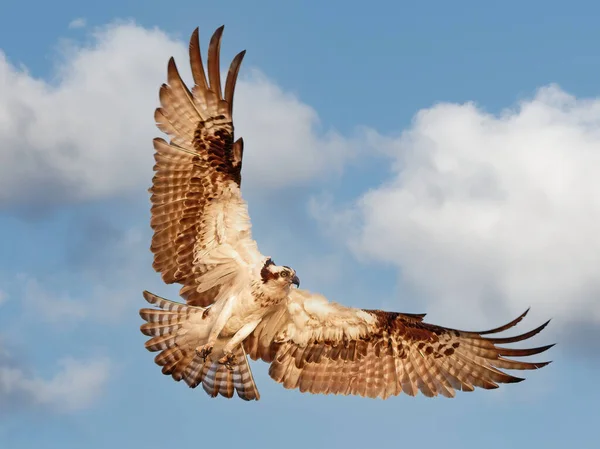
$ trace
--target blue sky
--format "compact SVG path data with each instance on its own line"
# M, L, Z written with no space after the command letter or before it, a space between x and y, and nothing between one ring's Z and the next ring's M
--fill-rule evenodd
M14 449L39 447L88 448L225 444L337 447L425 444L451 447L596 447L598 353L600 349L599 202L600 114L598 5L593 2L507 2L491 7L478 2L422 2L422 6L403 6L393 2L209 2L108 2L93 4L59 1L41 5L9 1L0 15L0 190L0 336L0 446ZM152 175L153 113L171 54L186 73L185 45L191 31L199 25L203 49L215 27L225 24L222 61L247 48L236 99L235 120L246 145L243 185L260 251L297 270L304 286L348 305L427 313L431 323L476 330L504 323L532 305L523 331L553 317L552 324L534 343L560 343L548 356L555 362L540 372L527 373L528 381L491 391L458 394L454 400L399 397L387 401L305 395L284 389L269 379L266 364L252 364L262 399L257 403L211 398L163 376L143 347L138 314L144 288L176 300L177 288L163 285L151 267L148 188Z

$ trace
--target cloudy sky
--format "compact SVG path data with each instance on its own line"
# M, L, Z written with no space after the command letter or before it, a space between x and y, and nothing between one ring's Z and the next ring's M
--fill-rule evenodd
M482 2L424 2L422 7L401 7L395 2L190 2L79 2L59 0L47 3L9 2L0 15L0 384L0 446L10 448L158 448L240 443L247 447L366 447L419 444L466 448L534 447L596 447L599 393L594 387L600 366L600 110L598 5L594 2L502 2L502 6L481 6ZM358 398L311 396L283 389L268 378L266 364L252 364L263 399L257 403L211 398L163 376L143 347L138 314L144 288L176 300L178 288L163 285L151 267L148 188L152 178L152 138L160 135L152 120L168 58L174 55L187 80L186 47L190 32L199 25L203 47L219 25L225 24L222 62L247 48L236 96L236 130L245 140L243 188L251 212L254 234L263 253L297 269L305 287L349 305L426 313L432 323L476 330L505 323L531 305L524 331L552 317L554 321L533 343L560 343L547 355L555 362L542 371L527 373L528 381L489 392L459 393L454 400L399 397L383 401Z

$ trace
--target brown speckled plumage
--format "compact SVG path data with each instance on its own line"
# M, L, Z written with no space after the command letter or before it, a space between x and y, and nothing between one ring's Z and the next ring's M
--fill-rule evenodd
M487 389L497 388L499 383L514 383L524 380L504 373L498 369L525 370L537 369L549 364L514 361L504 356L518 357L538 354L549 349L552 345L529 349L510 349L496 345L521 341L540 332L548 322L528 333L508 338L488 338L484 336L514 327L528 312L502 327L483 332L466 332L429 324L422 321L423 315L416 315L364 310L376 319L373 331L353 340L341 341L318 339L302 346L290 342L261 346L260 339L266 339L259 328L244 344L250 357L271 362L270 376L288 388L298 388L302 391L326 394L356 394L361 396L386 398L403 392L413 397L418 391L428 397L440 395L453 398L455 390L472 391L476 387Z
M212 303L218 292L218 286L205 292L197 290L201 277L213 267L209 264L194 263L197 254L211 245L212 224L205 219L210 216L211 203L222 201L230 196L239 196L243 143L241 139L234 143L234 132L232 120L233 95L238 72L245 52L239 53L232 62L227 79L225 95L220 92L219 53L222 27L216 31L211 40L208 55L209 83L206 79L201 59L197 28L193 33L190 43L190 58L195 85L190 92L182 81L173 58L169 60L167 73L168 83L162 85L159 96L161 105L155 112L155 118L158 128L172 137L169 143L160 138L154 139L155 160L153 184L150 189L152 206L151 226L154 231L151 248L154 254L154 269L160 272L165 283L178 283L183 284L180 294L191 304L205 306Z

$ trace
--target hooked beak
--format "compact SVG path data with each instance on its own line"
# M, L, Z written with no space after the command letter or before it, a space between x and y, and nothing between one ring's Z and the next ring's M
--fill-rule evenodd
M291 283L297 286L298 288L300 285L300 281L297 275L294 275L291 280Z

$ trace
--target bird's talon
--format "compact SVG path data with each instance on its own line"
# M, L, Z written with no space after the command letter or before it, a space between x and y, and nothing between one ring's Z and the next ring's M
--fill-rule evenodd
M231 352L225 352L223 357L218 360L221 364L225 365L225 366L228 370L233 371L233 364L235 360L235 355Z
M206 345L200 346L196 348L196 353L201 357L202 357L204 362L206 362L206 360L211 353L213 348L213 345L207 344Z

